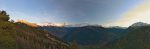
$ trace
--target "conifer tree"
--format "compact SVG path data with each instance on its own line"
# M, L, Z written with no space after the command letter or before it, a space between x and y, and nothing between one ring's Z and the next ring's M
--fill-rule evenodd
M4 10L0 11L0 20L3 21L8 21L10 19L8 13L7 15L6 11L2 11Z

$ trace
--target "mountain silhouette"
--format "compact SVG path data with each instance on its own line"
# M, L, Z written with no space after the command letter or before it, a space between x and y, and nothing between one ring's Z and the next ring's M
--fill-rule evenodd
M149 24L141 22L136 22L138 23L135 23L129 27L125 33L127 34L118 39L113 41L107 45L104 49L150 49L150 45L149 47L150 43L149 40L150 42L150 35L149 31L150 33L150 28Z
M129 27L136 27L145 26L149 26L150 24L149 24L142 22L137 22L133 24Z

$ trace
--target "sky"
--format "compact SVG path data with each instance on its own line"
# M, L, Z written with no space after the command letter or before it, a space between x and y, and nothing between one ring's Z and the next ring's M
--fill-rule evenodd
M0 9L2 10L6 10L6 11L10 16L11 19L16 21L21 19L26 20L30 22L37 23L43 23L47 22L52 23L58 23L63 24L61 23L74 24L80 24L84 23L91 24L98 24L106 26L121 26L125 27L130 25L134 23L139 21L144 22L150 23L150 5L150 1L146 0L0 0Z

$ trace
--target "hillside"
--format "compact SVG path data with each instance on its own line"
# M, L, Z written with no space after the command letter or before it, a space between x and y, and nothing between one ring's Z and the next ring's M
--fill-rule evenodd
M119 39L114 41L109 44L109 46L107 45L109 47L103 49L149 49L150 48L149 44L150 46L150 41L149 43L150 39L150 32L149 34L150 30L150 26L148 25L142 26L144 25L140 26L139 25L135 27L134 28L133 25L136 26L134 25L137 24L136 25L140 23L135 23L136 24L134 24L131 26L129 27L127 33L126 31L127 34ZM144 24L146 23L141 23Z
M58 48L63 49L69 49L68 45L69 46L67 43L65 43L56 37L45 31L40 30L36 28L30 27L24 24L18 23L13 23L1 21L0 24L0 48L3 49L47 49L51 48L54 49Z
M63 27L51 26L41 26L43 27L38 27L39 29L44 30L51 32L51 34L52 34L60 38L63 38L67 33L71 33L72 30L74 30L74 27Z
M112 41L116 39L117 39L125 33L122 33L126 30L125 29L120 27L121 28L117 27L119 28L115 27L107 28L100 26L90 26L76 27L58 27L52 26L54 27L50 26L46 26L44 27L40 27L41 29L46 30L50 32L60 38L64 40L65 41L69 42L73 43L71 42L75 42L79 45L77 46L86 47L95 47L99 48L97 47L102 47Z
M56 37L57 36L54 36L48 32L40 30L37 28L28 26L28 25L21 23L17 22L19 23L14 23L13 21L9 22L8 19L9 21L9 16L7 15L5 11L0 11L0 20L1 18L0 23L0 49L68 49L70 48L68 43L64 42Z

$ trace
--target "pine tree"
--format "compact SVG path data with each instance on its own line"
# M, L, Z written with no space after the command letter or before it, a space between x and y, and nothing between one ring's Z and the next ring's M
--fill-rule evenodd
M7 15L6 11L0 11L0 20L3 21L8 21L10 19L8 13Z

